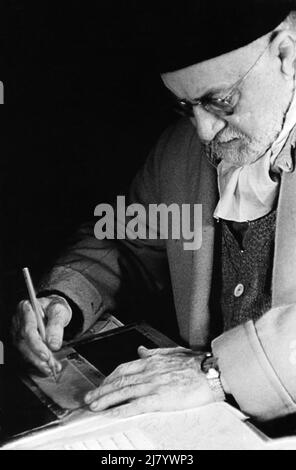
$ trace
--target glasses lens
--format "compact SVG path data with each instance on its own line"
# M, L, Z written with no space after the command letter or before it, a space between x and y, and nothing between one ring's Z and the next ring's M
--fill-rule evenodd
M208 103L205 107L206 110L213 114L220 116L228 116L233 114L234 110L232 105L228 103L222 102L211 102L213 103Z
M181 115L181 116L190 117L194 117L193 109L192 105L188 103L179 102L174 104L174 111Z
M233 114L234 110L238 103L240 98L240 93L238 89L234 89L225 98L221 99L215 99L209 100L205 107L211 112L215 114L217 114L221 116L228 116Z
M194 117L194 113L193 110L195 106L201 106L207 111L212 114L222 117L228 116L232 115L237 104L240 98L240 93L237 89L232 91L229 95L222 99L208 98L197 100L196 104L192 104L188 102L184 101L178 101L174 103L174 108L177 113L188 117Z

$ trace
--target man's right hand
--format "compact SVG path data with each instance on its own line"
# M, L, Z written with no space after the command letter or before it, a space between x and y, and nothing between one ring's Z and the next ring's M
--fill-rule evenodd
M12 334L14 344L22 354L25 360L29 362L46 375L51 375L51 370L49 366L50 361L54 361L57 372L61 371L61 365L53 356L53 352L60 349L63 341L64 329L69 323L72 317L72 311L68 303L64 298L57 295L49 295L51 296L39 298L38 300L43 310L45 317L44 321L46 329L46 343L42 342L37 326L37 322L35 314L29 301L25 300L21 301L18 305L17 311L12 320Z

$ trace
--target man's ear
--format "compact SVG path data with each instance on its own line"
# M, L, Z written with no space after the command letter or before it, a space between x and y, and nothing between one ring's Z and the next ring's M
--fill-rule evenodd
M280 59L281 63L281 72L285 75L287 79L293 78L295 74L296 45L296 37L292 36L294 34L287 31L281 31L271 40L271 51L274 55Z

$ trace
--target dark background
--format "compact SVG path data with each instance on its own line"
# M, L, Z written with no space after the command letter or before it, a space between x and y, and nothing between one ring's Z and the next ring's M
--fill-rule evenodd
M61 1L59 5L52 2L26 2L22 0L12 0L2 3L1 24L1 77L5 91L5 106L2 110L1 141L1 227L2 320L8 320L17 302L24 294L21 267L30 266L35 282L62 248L70 234L84 221L92 218L95 206L101 202L109 202L115 195L123 194L133 176L144 161L148 152L161 132L174 118L154 60L152 33L154 12L149 15L146 2L124 1Z

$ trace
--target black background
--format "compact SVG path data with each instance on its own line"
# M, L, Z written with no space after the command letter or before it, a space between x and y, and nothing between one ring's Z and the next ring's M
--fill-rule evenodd
M8 319L23 293L22 266L29 266L36 281L64 245L67 238L82 222L92 218L95 206L123 193L162 130L174 119L158 72L154 62L152 36L154 11L150 15L146 2L124 1L96 1L26 2L22 0L12 0L2 3L1 26L1 79L4 83L5 95L5 106L2 110L1 195L2 244L1 259L3 279L2 290L3 318Z

